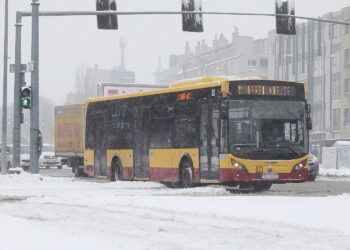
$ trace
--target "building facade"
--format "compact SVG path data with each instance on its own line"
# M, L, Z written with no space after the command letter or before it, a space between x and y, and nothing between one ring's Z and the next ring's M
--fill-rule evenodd
M185 79L209 75L248 77L259 77L266 78L268 68L267 45L267 39L254 40L253 37L245 36L240 36L236 28L230 41L222 34L213 40L212 46L208 46L204 40L198 42L193 50L187 42L185 48L185 53L180 55L170 55L169 68L165 70L158 69L155 74L156 84L169 84L175 81Z
M350 28L345 25L337 25L311 21L297 25L297 36L276 35L275 31L269 32L268 41L268 56L269 60L268 77L273 79L299 81L308 83L308 92L309 102L312 107L312 115L314 127L313 132L316 140L317 134L319 139L330 138L350 138ZM337 12L324 14L322 18L326 19L348 21L350 20L350 6Z
M116 83L135 83L135 71L129 71L120 67L119 68L105 69L99 68L97 64L95 67L86 67L84 64L78 67L76 72L75 89L74 93L67 95L66 104L84 103L87 98L93 98L98 96L99 94L98 84L103 82Z

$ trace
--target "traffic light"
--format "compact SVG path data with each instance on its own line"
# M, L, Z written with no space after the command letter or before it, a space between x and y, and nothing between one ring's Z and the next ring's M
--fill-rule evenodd
M194 32L203 32L203 19L202 14L182 14L183 31ZM201 0L182 0L182 11L202 11L202 5Z
M295 35L296 33L296 25L295 18L290 17L278 16L276 18L276 34ZM276 0L276 14L282 14L295 15L295 4L294 0Z
M30 109L31 107L31 87L22 87L21 92L20 106L25 109Z
M112 29L117 30L118 26L117 15L113 14L115 15L97 15L97 19L98 29ZM116 0L96 0L96 10L99 11L110 11L108 10L116 11L117 7Z

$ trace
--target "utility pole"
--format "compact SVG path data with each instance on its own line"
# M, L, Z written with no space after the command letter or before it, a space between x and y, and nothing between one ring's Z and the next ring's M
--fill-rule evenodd
M14 92L14 112L13 135L13 167L20 167L20 156L21 132L20 128L21 112L20 102L21 80L23 77L21 62L21 41L22 15L17 12L16 17L16 30L15 53L15 67L14 71L15 75Z
M326 138L325 134L327 129L326 124L326 82L327 84L326 77L326 57L327 59L326 52L326 42L324 39L323 44L323 69L322 94L322 117L323 121L322 124L323 133L324 135L322 139Z
M32 0L32 48L31 55L34 69L31 73L31 87L32 91L31 108L31 114L30 118L31 122L30 127L30 171L33 175L39 173L39 154L38 150L39 144L39 4L40 6L39 0Z
M6 174L7 170L7 157L6 153L7 139L7 82L8 60L8 0L5 0L5 22L4 41L4 61L3 82L3 103L2 124L2 139L1 170L1 174Z

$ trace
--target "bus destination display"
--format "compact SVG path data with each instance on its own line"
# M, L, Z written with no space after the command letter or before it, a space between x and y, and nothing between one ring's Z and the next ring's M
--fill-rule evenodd
M295 86L283 86L279 85L275 86L263 85L238 85L237 88L237 94L239 95L243 95L264 96L282 96L295 97L297 92Z

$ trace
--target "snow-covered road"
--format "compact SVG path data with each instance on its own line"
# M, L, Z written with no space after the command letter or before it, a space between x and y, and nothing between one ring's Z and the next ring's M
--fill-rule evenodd
M66 178L56 178L31 175L24 173L20 175L0 176L0 249L48 250L57 249L212 249L350 249L350 194L332 197L289 197L232 195L222 187L213 186L190 189L169 189L158 183L128 182L106 183L98 183Z

